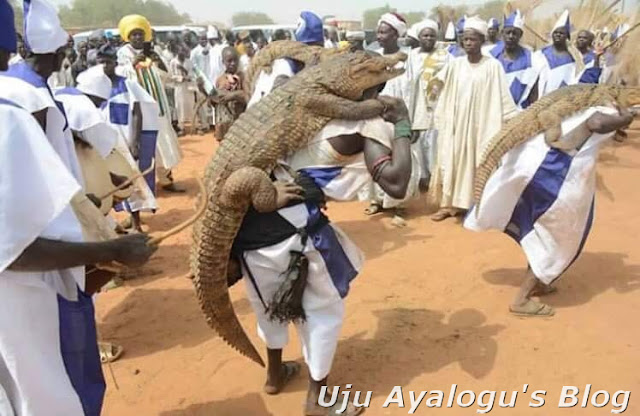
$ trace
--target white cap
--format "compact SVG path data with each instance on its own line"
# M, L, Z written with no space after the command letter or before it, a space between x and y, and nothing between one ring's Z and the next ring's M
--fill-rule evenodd
M445 40L447 40L452 41L456 39L456 30L454 22L450 21L447 26L447 28L445 34Z
M95 96L107 100L110 98L112 89L112 83L108 76L105 75L103 65L98 65L90 68L78 75L77 80L77 89L85 94Z
M25 45L28 50L36 54L42 54L53 53L67 44L69 37L68 33L62 28L57 12L53 5L46 0L24 0L24 35Z
M411 26L409 32L414 32L415 34L415 38L418 39L420 34L423 30L428 28L433 30L437 33L439 29L438 24L438 23L433 20L429 19L425 19Z
M208 26L207 37L207 39L218 39L221 37L217 28L213 26Z
M524 24L525 22L524 17L521 13L520 10L515 10L511 15L505 18L504 23L504 28L510 28L508 27L517 28L523 30L524 28Z
M364 31L346 31L346 32L345 36L347 41L360 41L365 40L365 35L366 35Z
M381 23L385 23L394 28L397 32L400 37L404 37L407 32L407 26L405 22L399 18L396 14L392 13L384 13L378 22L379 27Z
M473 16L466 19L464 26L464 30L473 30L481 34L486 37L488 29L487 22L477 16Z
M570 14L568 9L566 9L559 18L552 30L552 33L556 30L560 28L565 28L569 35L571 31Z

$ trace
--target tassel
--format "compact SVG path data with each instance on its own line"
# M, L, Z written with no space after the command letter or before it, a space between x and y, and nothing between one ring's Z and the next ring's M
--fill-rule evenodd
M267 313L270 320L282 323L295 322L302 322L306 321L306 315L302 305L302 299L304 291L306 287L308 274L308 260L302 252L294 251L290 251L291 259L287 270L282 274L283 282L276 292L267 309Z

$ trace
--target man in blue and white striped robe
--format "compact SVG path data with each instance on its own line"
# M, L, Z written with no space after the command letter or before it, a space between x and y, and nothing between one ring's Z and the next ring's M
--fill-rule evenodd
M615 131L630 125L634 115L625 110L619 111L612 107L593 107L565 120L562 124L563 141L579 139L581 143L573 150L566 152L546 145L544 134L540 134L508 152L503 158L500 166L487 183L479 206L472 209L465 221L465 228L477 231L493 229L501 230L514 239L522 248L527 258L530 270L520 292L511 306L512 313L528 316L550 316L555 313L551 307L530 299L532 293L537 286L544 291L562 275L580 255L592 226L594 218L594 202L596 183L596 164L600 147L613 136Z
M523 35L524 19L518 9L509 16L505 18L503 32L503 40L496 45L489 53L501 63L505 71L508 85L513 99L516 105L520 109L526 109L537 97L536 83L538 79L538 74L533 64L533 52L528 48L521 46L520 41Z

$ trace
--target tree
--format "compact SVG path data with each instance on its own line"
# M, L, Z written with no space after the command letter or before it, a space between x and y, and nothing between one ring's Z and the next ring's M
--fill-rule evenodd
M267 14L260 12L240 12L232 15L232 22L233 26L257 25L266 24L274 24L274 22Z
M504 13L504 2L501 0L494 0L485 3L474 10L474 14L479 14L483 19L495 18L501 21Z
M405 18L407 22L407 26L410 26L421 21L425 19L426 13L424 12L409 12L405 13L401 13Z
M397 10L391 8L387 3L385 6L372 9L365 10L363 13L363 28L366 30L376 30L378 21L383 14L390 12L394 12Z
M60 20L65 27L116 27L122 17L131 14L139 14L144 16L154 25L178 25L190 22L190 17L186 14L180 14L173 5L161 0L111 0L107 1L99 0L74 0L70 6L62 6L59 10Z

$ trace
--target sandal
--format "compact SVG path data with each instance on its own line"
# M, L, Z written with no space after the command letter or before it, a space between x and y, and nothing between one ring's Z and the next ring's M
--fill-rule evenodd
M451 210L444 208L445 209L441 209L437 212L431 216L431 220L435 222L440 222L444 220L449 218L454 217L454 213L451 212Z
M105 342L100 342L98 343L101 362L102 364L111 363L115 361L120 358L124 351L123 347L119 345L114 344Z
M381 205L375 203L371 203L368 208L367 207L364 211L365 215L370 216L380 213L383 210Z
M510 305L510 312L515 315L523 317L551 317L555 315L555 310L548 305L536 302L530 299L524 304L519 306Z
M274 386L265 384L264 391L266 394L273 395L280 393L287 384L300 373L301 369L301 365L296 362L283 362L282 365L281 370L284 374L278 386Z

